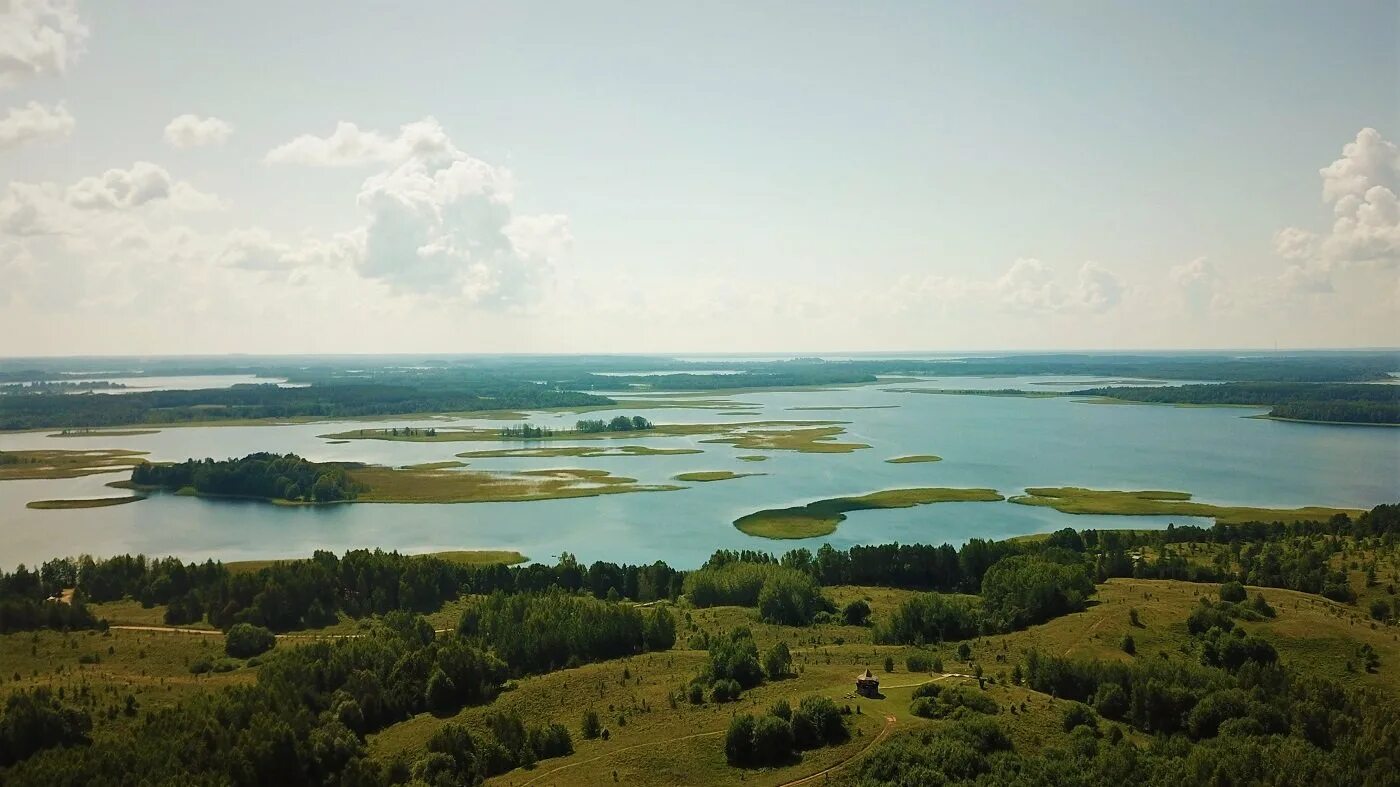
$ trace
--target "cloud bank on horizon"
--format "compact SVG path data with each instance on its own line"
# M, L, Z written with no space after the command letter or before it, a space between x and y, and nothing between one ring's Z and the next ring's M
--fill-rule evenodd
M1072 225L1067 214L1042 253L1021 225L1029 214L1055 213L1031 170L1003 183L1001 204L952 200L951 215L868 228L870 254L845 254L835 266L808 261L803 251L835 231L796 220L781 208L747 213L694 201L694 191L726 176L735 204L762 190L767 172L689 172L673 193L635 194L617 188L637 163L612 157L600 163L614 178L583 178L565 161L568 183L552 185L550 163L507 152L511 139L481 140L492 153L473 154L441 111L406 114L385 127L306 97L305 115L323 119L301 128L239 90L215 90L195 101L198 85L172 86L170 99L124 106L91 100L84 63L106 51L105 26L72 0L11 0L0 11L0 172L10 173L0 186L0 355L103 353L402 351L755 351L767 349L998 349L1400 345L1400 148L1371 124L1308 154L1316 164L1275 176L1275 183L1316 193L1315 210L1278 215L1271 233L1235 229L1228 214L1183 230L1169 218L1186 206L1165 202L1151 206L1181 256L1163 260L1151 237L1125 239L1112 218ZM987 227L984 244L944 251L939 227L966 221ZM100 139L114 115L149 132L119 146ZM856 210L861 199L835 178L825 198ZM891 259L878 236L887 231L907 239L912 252ZM874 169L866 177L891 183L887 199L899 203L901 174ZM1151 183L1109 196L1126 201L1155 200ZM528 119L540 134L570 134L548 116ZM1241 182L1239 199L1268 204L1270 196ZM1022 253L1006 256L1000 234L1017 235ZM635 219L608 205L609 198L639 208ZM1376 107L1375 124L1395 120L1395 108ZM382 118L377 96L365 95L366 114ZM676 157L704 140L674 139ZM727 239L741 234L761 239L744 247ZM804 167L814 171L830 163L814 157ZM504 160L531 173L518 178ZM279 78L253 70L250 80ZM443 108L458 99L444 89Z

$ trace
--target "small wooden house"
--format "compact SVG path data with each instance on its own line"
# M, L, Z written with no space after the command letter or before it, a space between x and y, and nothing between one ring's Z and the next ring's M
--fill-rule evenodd
M879 681L868 668L863 674L856 675L855 691L858 695L873 698L879 697Z

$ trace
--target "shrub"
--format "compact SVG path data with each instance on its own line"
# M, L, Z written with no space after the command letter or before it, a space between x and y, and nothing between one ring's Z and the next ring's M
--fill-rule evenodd
M712 682L710 693L710 698L712 702L720 703L737 700L742 692L742 688L738 682L732 679L720 679Z
M230 656L238 658L246 658L259 655L273 648L276 642L275 637L269 629L245 623L236 623L227 631L225 646L226 653Z
M1136 651L1135 642L1131 635L1125 635L1120 644L1122 651L1130 655L1135 655Z
M906 658L906 668L913 673L920 673L929 672L933 666L929 656L923 653L911 653Z
M791 758L793 750L793 732L789 724L781 719L770 715L759 718L754 722L752 746L751 750L753 759L756 764L774 764L783 762Z
M753 736L755 725L754 717L749 714L743 714L732 717L726 733L725 748L726 759L730 765L740 766L750 764L753 760Z
M1071 702L1064 715L1063 724L1066 733L1080 726L1086 726L1096 731L1098 723L1095 713L1089 706L1078 702Z
M846 604L842 612L842 616L846 625L854 625L858 626L866 624L871 613L871 609L866 601L859 599Z
M909 711L915 715L927 718L944 718L963 708L982 714L995 714L1000 710L995 700L983 693L960 687L943 688L937 684L924 684L916 692Z
M1237 581L1230 581L1225 583L1221 586L1219 594L1222 601L1233 603L1238 603L1246 600L1246 593L1242 585Z

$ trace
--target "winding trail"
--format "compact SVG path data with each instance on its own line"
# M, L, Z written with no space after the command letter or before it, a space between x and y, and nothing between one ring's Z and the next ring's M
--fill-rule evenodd
M778 787L792 787L811 783L818 779L826 776L844 767L863 755L889 735L896 722L896 717L887 713L885 717L885 725L877 735L863 748L840 762L814 774L784 783Z

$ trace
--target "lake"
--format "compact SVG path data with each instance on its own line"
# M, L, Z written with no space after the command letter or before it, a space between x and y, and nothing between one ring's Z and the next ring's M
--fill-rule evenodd
M758 406L745 416L704 409L631 410L659 423L829 419L849 422L841 439L873 446L844 455L745 450L692 437L627 438L611 444L701 448L704 454L632 457L471 459L470 470L589 467L663 484L682 471L729 470L766 475L689 486L683 490L546 501L461 504L353 504L323 507L284 507L263 503L158 495L134 504L94 509L30 510L28 500L117 495L103 484L126 477L123 472L76 479L0 482L0 565L32 564L58 555L135 553L229 560L310 555L313 550L376 547L411 552L451 549L515 549L544 562L566 550L584 561L650 562L659 559L681 568L696 567L717 548L781 550L898 542L954 543L1060 529L1153 527L1209 521L1187 517L1072 516L1046 508L1000 503L949 503L906 509L854 512L830 537L779 542L747 536L731 526L734 518L755 510L889 488L925 486L992 487L1009 496L1031 486L1081 486L1106 489L1163 489L1193 492L1201 502L1270 506L1332 505L1363 508L1400 499L1400 428L1285 423L1253 418L1264 409L1088 404L1065 399L888 392L888 387L1011 388L1045 392L1097 385L1107 377L943 378L821 391L742 393L729 398ZM428 420L173 428L146 436L50 438L43 432L0 435L0 450L121 448L148 451L152 461L239 456L256 451L294 452L314 461L348 460L397 465L447 460L459 451L519 447L521 442L417 443L364 440L332 446L316 435L352 429L398 426L502 426L502 420ZM535 424L571 426L577 414L532 414ZM889 465L892 456L932 453L944 462ZM791 410L796 408L884 406L888 409ZM743 462L738 455L766 453L765 462ZM696 396L710 401L723 394L707 392Z

